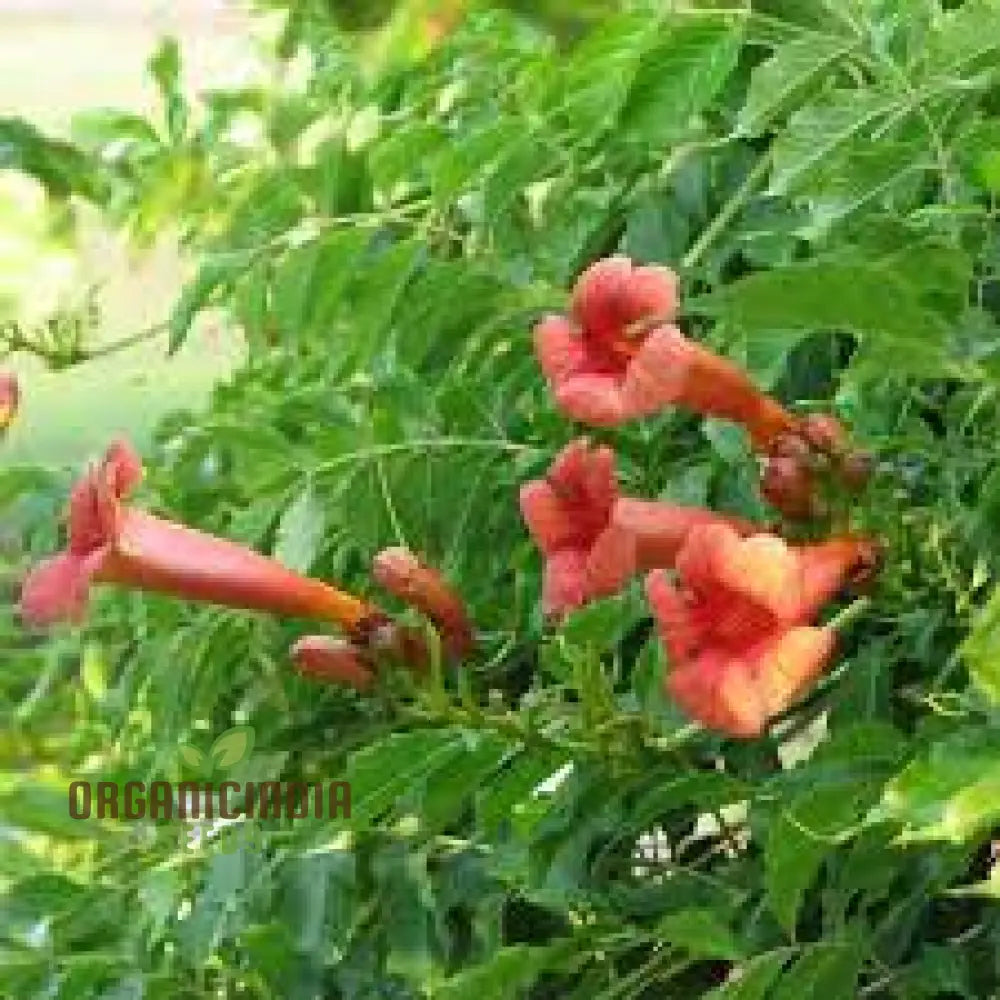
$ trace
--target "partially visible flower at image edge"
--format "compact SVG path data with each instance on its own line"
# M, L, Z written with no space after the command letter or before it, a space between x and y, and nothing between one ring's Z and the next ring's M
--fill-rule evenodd
M21 393L18 378L12 373L4 372L0 374L0 434L2 434L9 428L16 418L19 410Z
M236 543L152 515L123 503L143 479L139 457L127 442L117 441L111 445L100 463L90 469L75 485L70 497L68 543L64 551L34 567L23 584L20 605L21 615L31 624L44 625L63 620L78 621L84 616L92 584L108 584L231 607L332 622L351 633L363 629L367 621L385 617L361 600L324 583L293 572L276 561Z
M743 738L759 736L772 718L789 708L821 673L835 650L835 630L811 624L820 609L850 581L873 570L879 551L871 539L845 536L795 548L774 535L758 534L745 539L723 524L693 529L677 559L677 583L661 570L647 576L647 594L671 662L664 684L677 703L693 718L722 733Z

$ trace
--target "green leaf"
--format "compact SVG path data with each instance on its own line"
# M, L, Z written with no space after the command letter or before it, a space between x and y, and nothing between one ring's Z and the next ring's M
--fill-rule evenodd
M0 172L7 170L18 170L34 178L42 184L50 196L63 199L74 193L95 201L103 198L105 191L104 181L98 172L97 163L73 145L62 140L47 137L30 123L19 118L0 117Z
M241 725L232 727L220 735L213 743L210 753L214 766L221 769L228 770L249 757L253 747L255 736L254 729L248 725Z
M81 660L81 679L85 690L90 698L99 702L106 695L108 667L102 647L96 643L88 643L84 648Z
M739 114L737 129L739 133L748 136L760 135L778 117L784 114L791 104L799 100L811 84L843 55L852 49L854 43L847 39L815 34L810 35L787 43L776 50L771 57L753 70L745 103Z
M897 93L873 89L839 90L826 94L821 101L798 110L775 140L769 193L775 196L786 195L805 188L830 159L839 154L861 136L867 143L878 139L875 128L882 119L901 106L902 99Z
M824 942L810 947L781 979L771 996L772 1000L801 1000L805 997L821 997L825 1000L855 1000L856 994L855 989L862 961L861 949L856 943L833 944Z
M717 315L733 328L772 334L777 331L851 331L866 338L866 347L892 355L903 369L923 372L941 362L944 345L965 294L969 275L969 262L963 253L943 247L914 247L875 259L860 250L750 275L710 295L687 302L689 309Z
M304 489L284 512L277 527L274 551L274 558L295 572L307 573L318 555L326 527L326 511L317 498L311 483Z
M548 963L552 953L551 948L516 945L497 951L488 962L468 969L449 979L434 994L440 1000L506 1000L521 995L531 986Z
M787 808L781 811L770 827L765 854L764 882L770 907L789 936L794 939L798 915L805 893L814 882L825 857L836 849L838 836L857 819L853 789L848 786L842 789L820 789L797 798Z
M654 932L656 937L673 946L687 951L692 957L736 961L745 955L745 948L737 939L727 920L718 911L707 909L691 909L668 915L658 923Z
M663 41L644 54L640 62L620 118L620 126L648 146L658 148L680 140L694 131L697 116L713 101L734 68L739 51L744 18L720 13L716 15L706 11L703 16L671 19Z
M345 777L351 784L352 822L356 825L365 826L393 807L420 782L429 781L432 776L447 774L449 769L469 753L474 753L483 741L492 742L492 734L482 734L455 728L392 734L351 755Z
M924 62L929 75L947 78L953 73L968 73L989 67L995 69L995 54L1000 51L1000 10L994 0L967 0L957 9L949 11L941 17L926 49Z
M706 994L706 1000L763 1000L789 960L794 953L794 949L781 949L756 956L744 964L736 966L726 983Z
M185 286L168 320L169 338L169 354L174 355L183 344L198 313L227 292L231 291L236 281L252 264L256 254L247 250L214 254L203 262L194 279Z
M151 58L148 65L150 72L158 86L164 105L168 134L172 143L179 144L183 139L187 126L188 108L182 92L180 76L181 70L180 48L175 38L164 38Z
M989 828L1000 816L1000 737L991 730L969 728L932 744L886 786L881 802L870 814L871 821L888 821L902 825L901 842L947 841L960 844Z
M1000 588L996 588L977 618L970 633L962 647L962 653L967 664L973 681L980 690L995 704L1000 704Z

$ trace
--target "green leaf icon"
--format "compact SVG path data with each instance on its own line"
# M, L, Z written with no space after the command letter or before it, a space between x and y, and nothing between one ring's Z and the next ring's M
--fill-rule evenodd
M207 759L204 753L196 747L188 744L180 744L179 748L179 752L181 759L185 765L192 768L199 769L203 768Z
M221 734L214 742L210 752L214 766L221 769L229 769L249 756L254 742L254 730L249 725L233 727Z

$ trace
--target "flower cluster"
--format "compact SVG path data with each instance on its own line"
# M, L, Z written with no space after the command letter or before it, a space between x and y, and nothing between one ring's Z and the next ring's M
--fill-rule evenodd
M543 609L552 618L619 590L636 574L647 573L646 592L671 663L665 687L686 713L710 728L737 737L754 737L801 696L830 660L836 640L832 629L813 624L824 605L847 584L868 577L876 566L880 549L872 539L843 535L818 544L797 546L758 526L706 510L622 496L615 475L615 452L578 438L558 455L545 478L524 484L520 497L523 517L544 558ZM850 449L837 419L823 414L799 418L758 389L742 369L688 338L673 324L679 301L677 276L665 267L636 267L628 258L614 257L596 262L580 276L573 291L569 314L545 317L534 330L535 352L560 410L575 421L606 428L674 406L741 424L762 461L762 495L789 520L813 518L825 512L823 490L831 484L853 493L865 483L871 465L867 455Z
M372 683L377 662L388 653L416 670L426 666L428 652L419 633L397 623L376 606L321 581L291 571L277 561L231 541L153 515L125 502L142 480L141 462L129 443L119 441L73 486L69 506L66 550L34 567L23 585L20 604L22 618L36 626L83 619L92 585L103 584L169 595L183 599L330 623L342 630L347 637L308 636L293 647L292 660L303 673L364 689ZM425 614L440 629L445 650L457 656L464 655L472 645L473 633L461 601L438 574L404 549L390 549L375 558L375 577L387 590Z

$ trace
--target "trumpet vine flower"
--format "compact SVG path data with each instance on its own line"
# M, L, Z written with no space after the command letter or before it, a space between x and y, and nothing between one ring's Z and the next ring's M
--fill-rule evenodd
M576 420L596 426L610 426L651 414L670 406L682 406L703 414L734 420L746 426L756 447L763 448L779 434L794 429L795 419L777 403L759 391L740 368L688 338L669 322L676 314L678 302L678 277L665 267L637 267L626 257L614 257L596 262L581 275L573 291L570 316L553 315L541 320L534 333L536 356L552 388L559 408Z
M672 664L665 686L676 702L691 716L712 729L741 738L760 736L769 721L792 705L820 674L835 650L836 634L832 628L811 624L820 610L848 581L856 581L872 570L878 557L877 546L869 539L846 536L796 548L770 534L759 534L744 538L727 525L709 525L693 528L676 560L677 583L661 570L647 576L647 594Z
M124 502L142 479L141 463L129 444L119 441L110 447L101 462L76 483L70 499L67 549L36 567L25 581L21 597L22 617L37 625L63 620L80 621L85 611L91 584L106 584L159 593L236 608L333 622L352 634L363 634L372 621L385 617L370 605L325 583L296 574L274 560L235 543L135 509Z

